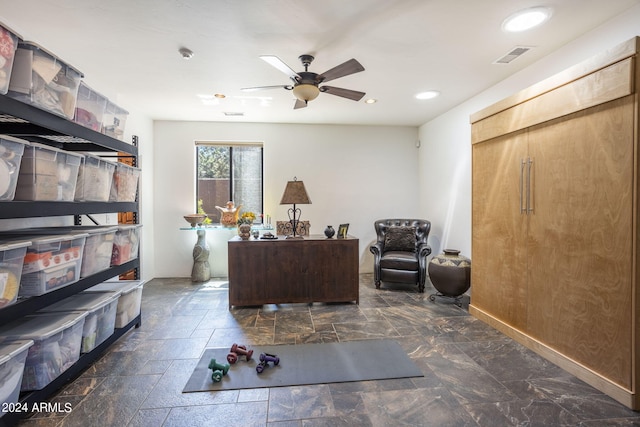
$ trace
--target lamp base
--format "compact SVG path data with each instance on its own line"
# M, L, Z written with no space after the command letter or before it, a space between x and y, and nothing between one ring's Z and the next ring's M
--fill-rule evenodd
M301 240L305 238L304 237L299 235L290 235L286 236L286 239L297 239Z

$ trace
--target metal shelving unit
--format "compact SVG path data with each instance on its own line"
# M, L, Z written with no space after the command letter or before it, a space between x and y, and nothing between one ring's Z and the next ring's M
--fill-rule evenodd
M64 118L0 94L0 133L5 134L71 151L83 151L98 152L115 157L125 156L136 159L138 154L137 137L133 138L132 145L77 124ZM64 216L74 216L76 224L80 224L80 216L100 213L133 212L137 222L139 206L138 202L49 202L11 201L0 203L0 219ZM75 283L37 297L26 298L0 310L0 323L4 323L35 312L49 305L127 271L135 270L137 277L140 266L139 257L123 264L81 279ZM140 326L142 316L140 315L125 327L117 330L109 339L89 353L82 355L78 362L42 390L21 394L19 402L30 404L43 401L65 384L76 377L89 366L114 342L132 328ZM0 427L13 425L27 413L7 413L0 420Z

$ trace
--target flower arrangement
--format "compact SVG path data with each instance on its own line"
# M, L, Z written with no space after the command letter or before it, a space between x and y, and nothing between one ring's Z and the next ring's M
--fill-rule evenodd
M256 218L256 214L252 212L248 211L243 213L242 214L238 219L237 223L239 224L237 225L246 224L252 224Z

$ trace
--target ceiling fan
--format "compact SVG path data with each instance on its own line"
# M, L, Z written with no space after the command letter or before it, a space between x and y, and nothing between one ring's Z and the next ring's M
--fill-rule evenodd
M308 67L314 59L314 56L307 54L299 56L305 71L301 72L296 72L292 69L277 56L269 55L259 57L280 71L284 73L293 81L293 85L281 85L243 88L242 91L253 91L267 89L283 88L287 90L291 90L296 98L294 109L303 108L307 106L308 102L316 98L320 92L324 92L349 99L359 101L366 93L327 85L319 86L321 84L342 77L359 72L364 71L364 67L355 59L351 59L321 74L314 73L308 71Z

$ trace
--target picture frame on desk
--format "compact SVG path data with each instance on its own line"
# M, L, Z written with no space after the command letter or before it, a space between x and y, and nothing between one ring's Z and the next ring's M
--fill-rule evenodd
M340 224L338 229L337 238L346 238L347 236L349 226L348 222L347 224Z

